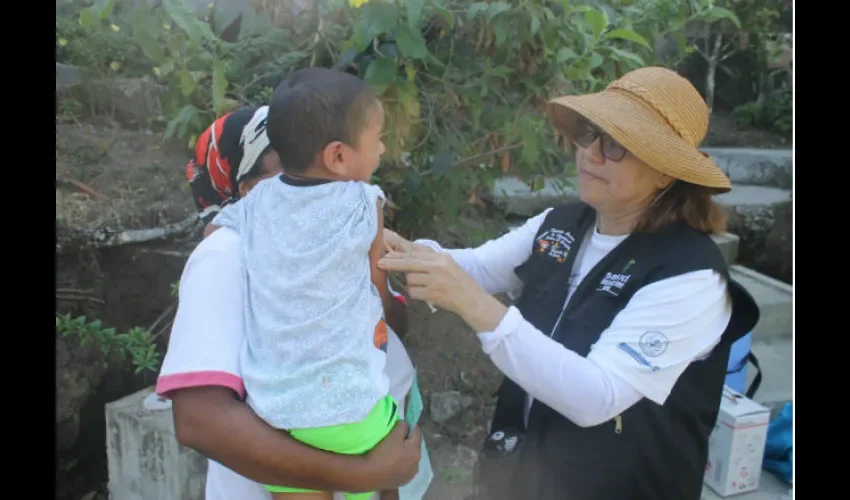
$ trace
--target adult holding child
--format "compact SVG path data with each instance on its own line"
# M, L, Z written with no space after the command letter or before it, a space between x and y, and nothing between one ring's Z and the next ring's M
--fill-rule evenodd
M477 334L483 349L506 377L500 388L490 435L479 463L481 499L598 500L700 499L709 438L718 413L731 344L755 326L759 312L754 300L730 276L723 256L709 235L724 231L725 218L711 196L732 188L727 176L698 147L707 132L709 112L702 98L689 82L670 70L652 67L634 70L596 94L559 97L548 103L548 115L557 130L575 145L579 201L550 208L507 234L475 248L449 250L430 240L411 242L388 230L384 240L391 251L378 264L390 272L406 272L408 295L457 313ZM492 295L504 291L518 301L506 307Z
M245 401L244 363L240 361L240 351L246 338L244 298L248 292L244 282L245 260L241 251L248 237L228 227L217 227L195 250L187 263L181 278L179 305L167 352L157 384L157 393L172 399L177 437L181 444L195 449L210 458L206 494L207 500L268 500L272 496L263 484L284 484L295 490L308 490L364 492L396 489L411 482L429 482L430 467L418 427L408 436L408 425L389 420L388 435L370 451L352 456L325 451L301 442L261 420ZM386 338L368 338L378 359L385 355L386 366L376 364L385 375L374 373L401 409L413 380L413 368L396 331L403 335L407 328L403 297L378 284L382 298L393 297L384 304L386 311ZM296 71L275 94L280 97L286 87L302 83L313 76L339 78L336 71L319 68ZM278 122L277 133L269 138L273 149L280 147L280 135L295 133L291 130L281 130L281 118L272 102L269 123ZM252 184L251 189L273 182L282 182L282 177L273 177ZM349 161L353 151L340 152ZM375 235L381 234L376 222ZM279 242L286 244L285 233Z
M389 392L389 382L385 372L387 327L394 310L403 308L390 292L386 273L375 265L383 252L383 191L369 182L385 150L382 138L385 115L380 100L366 82L350 74L329 70L322 79L291 78L289 86L276 89L269 107L268 137L283 161L283 175L260 182L241 202L224 207L212 223L238 231L246 273L245 327L246 337L240 358L248 403L261 419L298 440L315 447L342 454L362 454L372 449L389 434L400 417L397 402ZM306 489L288 484L267 484L275 499L330 499L332 493ZM346 500L366 500L372 493L346 492ZM380 498L398 498L398 491L385 491Z

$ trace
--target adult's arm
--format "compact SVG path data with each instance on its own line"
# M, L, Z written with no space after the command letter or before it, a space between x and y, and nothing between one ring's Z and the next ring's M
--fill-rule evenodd
M396 488L412 479L417 472L420 455L421 436L417 430L412 439L404 441L402 432L397 428L375 451L361 457L326 454L294 440L260 420L242 400L245 394L239 368L238 354L244 337L241 296L243 285L238 235L230 228L221 228L200 243L187 262L180 282L179 303L168 347L157 383L157 393L173 400L175 426L179 441L251 480L268 484L290 484L307 488L340 491L367 491Z
M474 248L456 249L444 249L436 240L420 239L413 242L436 251L450 255L462 270L469 274L484 290L491 294L507 292L511 296L517 296L522 289L522 283L513 270L531 257L533 241L544 219L551 209L548 209L529 219L522 225L499 237Z
M248 406L242 402L232 390L218 385L179 389L171 392L176 434L179 442L220 463L241 475L264 484L286 484L297 487L330 491L372 491L397 488L411 480L417 471L421 437L418 428L413 439L405 440L407 426L401 421L385 441L367 455L350 457L329 453L307 446L272 428L258 418ZM406 464L399 467L397 460Z
M524 319L517 308L504 305L484 290L449 255L413 249L409 252L389 252L379 263L385 270L406 272L409 293L412 298L434 303L457 314L478 333L484 350L502 372L516 382L530 394L581 426L597 425L619 414L644 397L663 405L674 384L690 362L709 353L717 343L731 316L731 303L724 278L710 270L698 271L660 281L640 289L602 334L586 358L562 346ZM666 349L647 349L647 337Z
M724 278L710 270L702 270L656 282L640 289L602 335L586 358L564 347L530 324L515 307L510 307L495 329L478 333L483 349L503 373L522 387L534 398L543 402L578 425L586 427L597 425L618 415L645 397L659 404L664 404L678 378L691 362L708 354L717 344L731 317L731 305ZM664 352L647 354L641 344L647 334L667 345Z

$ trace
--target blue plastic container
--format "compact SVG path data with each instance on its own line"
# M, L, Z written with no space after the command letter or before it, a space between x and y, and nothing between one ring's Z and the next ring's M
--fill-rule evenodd
M736 391L743 394L746 390L747 374L748 365L747 358L751 348L752 333L750 332L732 344L727 369L727 375L725 384Z

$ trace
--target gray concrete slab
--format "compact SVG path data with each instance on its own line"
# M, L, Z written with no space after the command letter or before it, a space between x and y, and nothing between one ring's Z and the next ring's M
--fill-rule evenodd
M761 314L759 321L753 331L753 341L774 337L781 337L790 338L793 330L793 288L787 284L740 265L733 265L730 269L731 277L749 291L759 306Z
M715 195L714 200L721 205L731 207L744 207L767 206L787 203L792 200L792 193L790 190L773 187L750 185L736 185L729 192L721 194Z
M530 217L552 206L569 201L577 201L577 193L575 186L577 179L572 177L552 178L546 178L541 189L533 191L530 185L517 177L507 176L496 180L490 195L494 204L508 214Z
M715 162L729 177L733 185L746 184L791 189L793 184L793 151L789 149L724 148L711 148L707 147L701 149L710 155Z

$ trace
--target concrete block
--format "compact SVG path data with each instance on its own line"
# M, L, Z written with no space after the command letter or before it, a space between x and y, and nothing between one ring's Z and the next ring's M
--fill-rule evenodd
M550 207L566 202L578 200L575 187L576 179L571 177L555 178L546 178L541 189L533 191L531 187L522 180L516 177L508 176L496 180L490 195L494 204L502 210L509 214L529 217L533 216Z
M154 390L150 387L106 405L107 453L109 478L108 487L111 500L199 500L204 498L207 462L203 456L178 444L175 437L171 408L148 410L144 408L144 401Z
M712 238L721 250L727 265L731 265L736 262L738 255L740 238L738 235L730 233L725 233L720 235L712 235Z
M730 270L731 277L747 289L760 307L760 317L759 321L753 330L753 342L775 338L791 338L793 329L793 288L789 285L741 265L732 265Z
M710 155L715 162L729 177L733 185L742 184L779 188L791 190L793 181L793 151L789 149L724 148L706 148L701 149Z

